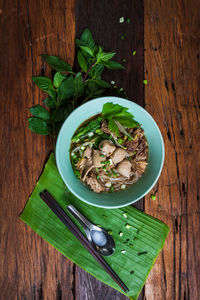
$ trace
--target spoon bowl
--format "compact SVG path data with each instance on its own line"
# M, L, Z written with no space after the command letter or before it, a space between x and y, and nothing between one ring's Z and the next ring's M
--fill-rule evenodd
M99 227L100 226L95 225L85 218L73 205L68 205L70 206L67 206L68 211L77 219L82 226L90 243L95 250L96 251L101 255L104 256L109 256L113 254L115 250L115 244L112 236L104 229Z

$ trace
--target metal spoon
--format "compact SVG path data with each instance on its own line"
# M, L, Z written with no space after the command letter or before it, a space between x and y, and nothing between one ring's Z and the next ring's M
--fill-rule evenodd
M68 205L70 206L67 206L68 211L76 218L83 227L87 237L89 241L93 247L97 252L103 256L108 256L112 254L115 250L115 244L113 239L111 235L104 229L97 226L93 224L84 217L73 205Z

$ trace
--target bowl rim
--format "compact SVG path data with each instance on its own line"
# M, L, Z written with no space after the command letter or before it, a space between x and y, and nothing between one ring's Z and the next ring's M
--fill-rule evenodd
M83 104L79 106L71 112L65 120L61 127L57 138L56 145L55 153L56 159L56 164L60 175L65 184L72 194L82 201L90 205L97 207L109 209L121 208L122 207L128 206L138 201L148 194L149 192L157 182L159 178L163 168L165 156L165 148L163 138L160 130L157 124L149 112L139 105L133 101L128 100L120 97L110 96L104 96L106 97L101 97L90 100ZM152 120L158 132L160 138L161 144L162 153L161 162L160 166L159 171L154 181L147 190L138 197L133 200L131 200L124 204L108 206L97 204L92 203L82 197L72 189L63 175L62 170L60 163L58 159L58 149L60 141L60 139L64 126L70 116L70 119L78 110L82 109L83 106L87 106L91 102L97 101L98 102L104 100L109 100L110 98L118 100L119 99L124 101L124 100L136 106L145 111L145 112ZM112 100L109 101L112 102Z

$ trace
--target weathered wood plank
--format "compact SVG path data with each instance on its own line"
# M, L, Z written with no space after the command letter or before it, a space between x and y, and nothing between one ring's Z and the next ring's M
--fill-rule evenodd
M118 71L106 70L105 75L105 79L109 81L113 80L119 88L123 87L127 94L118 94L115 89L111 94L116 96L127 97L139 104L144 106L143 83L143 1L133 1L129 0L124 1L120 0L114 1L94 1L90 0L84 1L76 0L76 36L79 37L84 28L88 27L92 32L96 43L103 46L106 51L111 51L118 52L114 59L122 63L126 67L126 71ZM76 296L77 300L89 299L93 300L100 299L127 299L125 296L121 295L105 285L101 283L88 274L87 274L79 268L76 268ZM143 208L143 202L139 201L136 206L141 209ZM124 23L120 24L119 21L120 17L124 17ZM130 18L130 24L126 23L127 18ZM122 41L121 37L125 33L126 35ZM123 58L127 59L125 63L123 63ZM132 56L135 49L136 55Z
M59 55L73 64L74 48L73 40L75 32L74 11L74 0L62 1L24 1L3 1L0 9L1 15L0 33L1 37L1 81L2 85L0 106L1 114L0 122L1 136L0 162L1 166L1 245L0 249L1 291L1 299L7 299L11 300L18 299L22 300L27 299L73 299L72 291L73 285L73 265L51 246L44 241L27 227L19 219L19 215L23 208L29 195L34 187L51 147L50 141L44 137L40 137L32 133L27 127L28 108L40 102L46 97L38 88L34 86L31 80L31 75L49 74L50 69L43 65L39 56L43 52Z
M199 242L200 223L199 190L200 145L199 140L199 127L200 123L199 110L200 106L199 99L200 94L199 85L199 28L198 23L200 11L200 3L195 1L154 1L144 0L145 37L145 71L148 84L145 89L145 98L146 108L153 116L161 129L165 143L166 155L164 168L156 190L156 201L150 200L150 195L146 197L145 206L145 211L167 223L171 230L163 251L155 265L147 281L145 291L146 299L200 299L200 282L199 275L200 271Z

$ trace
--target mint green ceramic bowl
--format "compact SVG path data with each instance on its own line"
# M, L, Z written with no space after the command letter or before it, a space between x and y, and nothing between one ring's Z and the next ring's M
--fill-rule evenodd
M164 163L164 145L161 133L157 125L154 120L148 112L140 106L133 102L117 97L102 97L90 101L82 105L73 111L64 122L58 136L56 147L56 161L58 169L63 180L70 191L82 201L83 201L94 206L111 209L126 206L131 204L142 198L144 196L152 189L159 177ZM96 114L100 113L105 102L110 102L124 106L128 108L130 112L134 115L136 120L141 123L148 141L149 149L148 167L142 177L133 185L123 191L111 193L102 193L98 194L90 190L90 188L86 186L75 176L71 165L69 153L70 143L72 136L81 123Z

